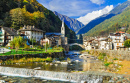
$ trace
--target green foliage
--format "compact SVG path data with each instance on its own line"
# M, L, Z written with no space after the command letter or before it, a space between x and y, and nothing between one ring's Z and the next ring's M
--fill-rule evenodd
M104 63L105 66L109 66L109 65L114 63L111 62L107 63L109 62Z
M130 39L126 40L125 39L124 46L126 47L130 47Z
M71 59L69 58L67 58L67 61L71 61Z
M46 60L46 61L51 62L52 62L52 58L51 57L47 57Z
M24 46L25 51L26 50L27 50L31 47L26 44Z
M60 62L61 61L64 60L64 57L59 57Z
M36 47L39 49L43 49L43 47L41 46Z
M128 32L129 34L130 30L128 28L130 24L130 7L127 7L122 13L111 18L106 20L93 28L84 35L89 36L96 36L100 35L105 36L109 36L107 35L111 32L115 32L121 30L120 28L122 27L126 27L126 29L124 31Z
M16 37L14 37L13 41L10 42L10 45L14 48L15 46L17 52L17 50L18 50L21 45L22 47L24 43L24 39L20 36Z
M113 60L118 60L118 58L114 58Z

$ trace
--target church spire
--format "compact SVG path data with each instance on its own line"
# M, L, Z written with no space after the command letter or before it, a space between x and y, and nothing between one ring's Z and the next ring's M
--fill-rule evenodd
M61 31L61 37L65 37L65 29L64 24L64 20L62 20L62 24Z
M62 20L62 27L64 27L64 20Z

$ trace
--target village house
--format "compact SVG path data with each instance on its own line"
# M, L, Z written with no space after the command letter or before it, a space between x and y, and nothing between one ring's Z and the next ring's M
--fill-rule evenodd
M112 50L112 41L111 43L112 39L108 38L102 38L104 39L100 39L99 49L104 50Z
M114 45L114 50L119 50L120 47L124 47L125 36L126 36L125 32L120 31L115 33L110 33L109 35L109 39L110 37L112 39L113 47Z
M15 29L6 27L0 27L0 45L5 46L10 46L10 40L11 42L14 38L14 36L18 36L16 32L17 32Z
M60 33L46 33L44 38L40 40L40 43L43 47L47 42L51 47L58 45L56 46L61 45L60 41L61 42L59 39L61 35Z
M85 40L83 41L83 45L84 45L86 50L97 49L99 48L99 41L96 39L92 39L87 41Z
M45 32L42 30L35 28L35 26L27 26L29 25L25 26L24 24L24 27L18 30L18 34L21 34L19 35L24 36L29 39L33 39L37 41L36 42L40 43L41 38L42 39Z

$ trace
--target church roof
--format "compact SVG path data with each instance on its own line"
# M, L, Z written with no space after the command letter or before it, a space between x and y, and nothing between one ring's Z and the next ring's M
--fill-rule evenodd
M60 36L62 34L60 33L45 33L45 35L56 35Z

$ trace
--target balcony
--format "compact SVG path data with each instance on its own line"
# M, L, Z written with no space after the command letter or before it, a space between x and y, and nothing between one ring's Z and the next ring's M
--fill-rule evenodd
M0 36L0 39L4 39L4 36Z
M5 35L1 32L0 31L0 36L1 36Z
M4 40L0 39L0 43L4 43Z

